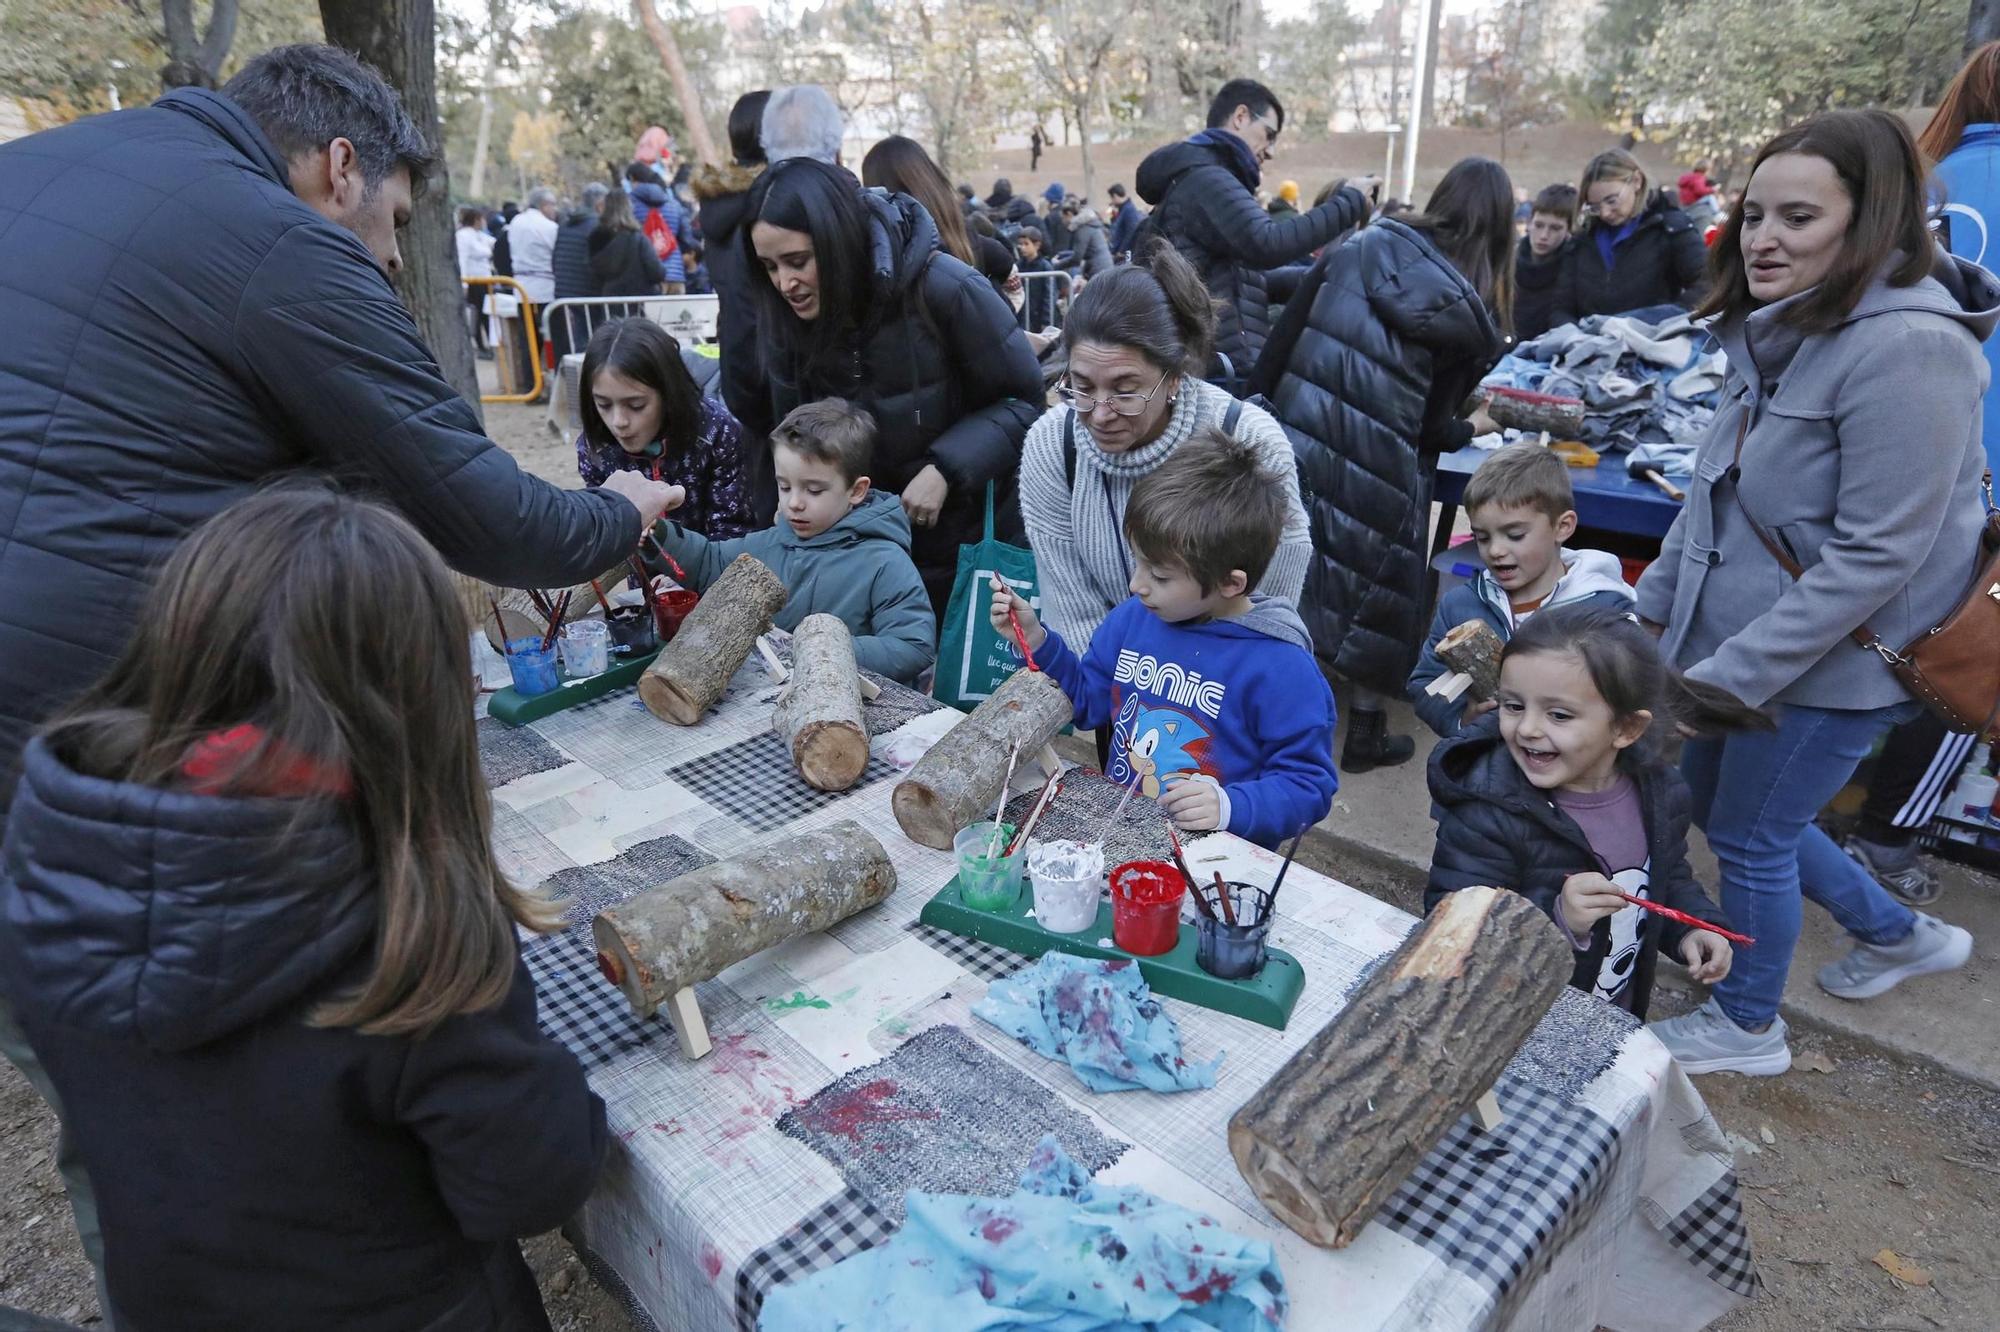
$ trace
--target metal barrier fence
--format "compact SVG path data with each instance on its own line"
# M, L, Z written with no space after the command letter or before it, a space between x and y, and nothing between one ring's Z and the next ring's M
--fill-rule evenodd
M1026 296L1020 308L1015 311L1017 324L1029 332L1041 332L1041 328L1030 323L1030 315L1037 307L1038 303L1046 303L1051 317L1048 324L1059 329L1063 326L1071 297L1072 275L1064 271L1020 273ZM1036 286L1047 286L1049 290L1042 302L1037 301Z
M503 392L479 396L482 403L529 403L540 397L543 385L540 347L533 318L521 318L518 311L526 311L532 316L534 306L519 282L510 276L463 276L462 283L467 289L484 288L488 292L476 308L477 317L496 321L501 329L500 345L495 347L496 371ZM517 336L525 339L525 359L530 371L530 385L527 392L511 392L517 363L514 357ZM500 304L507 295L503 288L512 288L517 314L510 316L504 312Z
M680 342L684 350L716 340L719 320L719 298L712 295L567 298L549 303L540 313L544 336L554 353L555 367L545 424L556 433L580 429L580 375L584 348L597 326L614 319L645 317L662 326Z

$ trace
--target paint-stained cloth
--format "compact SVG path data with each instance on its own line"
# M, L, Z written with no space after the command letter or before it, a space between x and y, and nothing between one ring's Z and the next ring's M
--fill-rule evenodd
M1051 951L1032 966L991 985L985 998L973 1006L972 1013L1047 1057L1065 1060L1088 1089L1101 1092L1146 1089L1163 1092L1195 1090L1214 1086L1222 1054L1203 1064L1191 1064L1184 1060L1179 1026L1152 995L1136 964L1123 960L1086 959Z
M905 1225L890 1241L767 1295L758 1327L764 1332L827 1332L864 1327L874 1332L1033 1327L1051 1332L1190 1331L1199 1328L1249 1330L1283 1326L1289 1302L1272 1246L1230 1233L1208 1218L1131 1186L1099 1186L1063 1152L1053 1135L1043 1138L1015 1193L1005 1198L910 1192Z

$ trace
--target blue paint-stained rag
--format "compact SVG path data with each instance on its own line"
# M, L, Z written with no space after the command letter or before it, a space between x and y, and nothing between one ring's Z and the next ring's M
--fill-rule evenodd
M1228 1232L1206 1217L1130 1186L1099 1186L1066 1156L1052 1135L1042 1139L1014 1195L996 1198L910 1191L904 1227L887 1242L767 1294L758 1325L761 1332L968 1332L1032 1327L1040 1332L1195 1332L1199 1328L1246 1332L1283 1327L1289 1303L1272 1246Z
M1050 951L1033 966L993 983L971 1012L1046 1057L1066 1060L1087 1089L1102 1092L1145 1088L1165 1093L1214 1087L1221 1054L1205 1064L1189 1064L1183 1057L1179 1028L1152 995L1136 964L1123 960L1086 959Z

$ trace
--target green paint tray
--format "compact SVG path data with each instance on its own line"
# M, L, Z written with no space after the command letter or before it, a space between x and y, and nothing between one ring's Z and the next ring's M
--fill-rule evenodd
M522 696L511 685L496 692L488 699L488 715L507 725L520 726L603 696L617 689L634 684L658 654L658 648L619 660L603 673L574 681L566 681L553 691L535 696Z
M1196 960L1197 930L1185 919L1173 949L1157 956L1138 956L1115 947L1100 946L1097 941L1112 938L1112 905L1108 898L1101 902L1094 926L1071 935L1049 931L1027 914L1032 907L1032 891L1024 882L1016 906L1002 910L984 910L965 905L955 876L920 910L921 923L1034 958L1053 950L1083 957L1135 961L1152 991L1283 1031L1304 987L1305 977L1299 961L1283 950L1267 946L1267 963L1257 975L1243 980L1223 980L1200 968Z

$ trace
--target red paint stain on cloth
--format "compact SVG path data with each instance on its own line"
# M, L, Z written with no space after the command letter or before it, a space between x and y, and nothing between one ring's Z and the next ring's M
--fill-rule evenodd
M722 1256L711 1244L704 1244L701 1249L699 1258L702 1269L710 1281L715 1281L720 1275L724 1265Z
M860 1144L866 1131L876 1126L897 1122L935 1120L940 1116L936 1110L890 1104L900 1089L896 1082L887 1078L874 1080L840 1092L829 1094L798 1110L798 1115L804 1126Z
M1183 1299L1193 1304L1202 1305L1227 1292L1233 1285L1233 1278L1219 1271L1212 1271L1207 1279L1194 1286L1175 1292Z
M1000 1244L1021 1228L1019 1222L1010 1216L996 1215L988 1219L982 1226L980 1232L983 1238L991 1243Z

